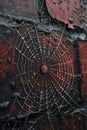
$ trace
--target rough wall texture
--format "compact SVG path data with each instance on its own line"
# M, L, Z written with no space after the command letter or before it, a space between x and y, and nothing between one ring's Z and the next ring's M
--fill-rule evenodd
M0 130L87 130L86 120L87 122L87 51L87 17L86 19L87 11L87 2L82 0L64 0L66 1L58 0L12 0L0 0Z

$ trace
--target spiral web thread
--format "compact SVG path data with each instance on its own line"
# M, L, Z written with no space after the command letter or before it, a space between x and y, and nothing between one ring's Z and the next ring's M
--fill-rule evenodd
M69 45L64 34L64 30L63 32L53 31L49 34L42 31L38 31L36 25L32 26L33 25L23 24L19 29L15 29L14 34L15 37L14 44L11 45L7 51L3 56L4 58L6 54L11 54L12 61L12 65L14 65L15 71L15 75L11 80L15 82L16 82L16 90L14 90L14 97L11 103L12 103L8 115L8 119L5 123L3 127L3 129L8 129L11 127L14 129L20 128L24 130L25 129L34 129L34 126L39 120L44 118L45 115L49 121L51 129L55 129L54 125L52 122L52 117L54 117L58 115L59 114L64 121L67 126L67 128L69 127L68 123L65 117L64 116L64 109L69 107L70 111L76 108L77 106L80 107L77 101L78 89L76 85L76 79L77 75L75 75L74 62L73 54L70 51L72 50L70 46L74 47L69 43ZM46 74L42 74L40 68L43 63L47 64L49 70ZM20 123L23 119L20 122L20 117L24 118L23 124L21 127ZM33 119L32 118L32 114L38 115L37 118ZM15 119L16 116L19 119ZM11 125L9 122L11 122L12 121ZM16 104L16 108L14 107Z

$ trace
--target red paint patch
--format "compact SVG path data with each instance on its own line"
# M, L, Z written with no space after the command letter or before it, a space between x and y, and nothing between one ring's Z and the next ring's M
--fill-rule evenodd
M87 24L87 11L86 6L82 0L81 1L77 0L68 0L70 1L66 0L60 0L62 1L58 0L46 0L46 5L49 13L53 19L56 19L60 21L66 23L64 24L68 24L68 26L72 28L73 26L77 26L79 27L84 26L85 29L85 24Z
M80 58L81 66L80 64L81 68L82 80L82 94L83 96L87 96L87 41L79 41L79 48L80 54Z

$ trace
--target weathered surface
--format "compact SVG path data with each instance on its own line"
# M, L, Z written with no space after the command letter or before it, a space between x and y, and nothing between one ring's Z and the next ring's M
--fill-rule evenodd
M82 96L87 97L87 41L80 41L78 42L79 44L80 58L81 67L82 81Z
M38 8L39 10L38 0L0 0L0 15L3 16L1 15L12 18L23 19L35 21L37 22L39 20L38 17Z
M35 128L37 129L35 130L53 130L54 127L55 129L56 130L56 129L63 130L85 130L87 127L87 122L86 124L87 118L87 117L85 117L79 114L78 114L74 116L70 116L66 117L66 119L67 123L63 123L61 119L57 120L59 119L57 117L53 117L51 120L52 124L52 126L49 125L49 121L47 118L41 119L43 120L38 121L38 123ZM60 125L61 123L62 125L63 126ZM52 127L53 125L53 129Z
M50 4L48 4L49 0L46 1L47 7L49 12L49 5L51 5L55 16L56 17L50 16L46 9L45 0L12 0L0 0L0 4L1 8L0 13L0 130L86 130L87 128L86 122L87 118L87 86L87 70L87 61L86 63L87 55L86 51L87 49L87 41L85 41L87 38L87 33L83 29L79 28L71 29L64 25L68 23L69 27L77 26L79 27L85 24L85 16L83 17L84 21L81 22L82 18L78 14L78 10L81 14L81 15L85 14L85 10L82 8L86 6L82 4L82 0L80 4L78 1L66 1L59 0L60 5L55 3L57 1L50 0ZM73 15L75 17L75 21L72 19L67 19ZM76 7L77 14L71 11ZM63 11L67 14L67 18L63 17L64 16ZM61 7L58 14L59 6ZM68 13L66 8L69 8ZM74 2L77 2L76 6ZM79 41L79 39L83 41Z
M46 0L46 4L48 11L50 15L53 19L57 19L57 20L62 22L69 25L67 26L73 28L73 26L84 27L84 29L86 28L87 30L87 11L86 4L87 2L84 3L83 0Z

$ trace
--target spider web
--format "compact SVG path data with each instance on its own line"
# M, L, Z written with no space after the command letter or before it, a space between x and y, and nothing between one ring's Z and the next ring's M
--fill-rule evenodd
M5 55L9 54L11 59L11 63L14 68L15 72L11 79L10 79L13 98L11 99L10 100L9 107L10 105L9 111L6 116L8 120L4 123L3 129L11 129L9 128L18 129L29 129L33 129L34 125L41 119L45 116L49 121L51 129L54 129L54 126L52 122L52 117L54 117L60 115L60 116L64 121L68 129L68 123L63 115L66 108L66 111L73 111L76 107L80 107L78 103L78 89L76 80L77 76L75 72L74 59L74 53L73 55L74 48L67 39L67 38L65 34L65 30L62 32L53 30L51 33L47 33L43 31L39 31L37 25L23 24L18 28L19 29L15 28L13 36L14 36L14 42L9 48L3 57L5 57ZM43 65L44 66L48 69L44 73ZM3 115L1 118L3 119ZM23 124L21 123L23 120Z

